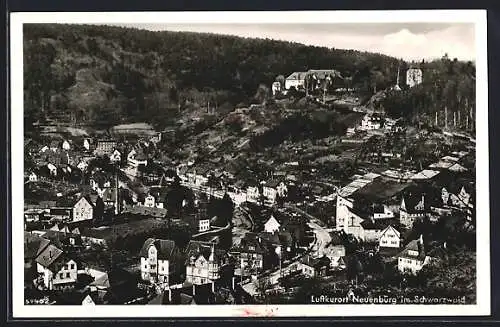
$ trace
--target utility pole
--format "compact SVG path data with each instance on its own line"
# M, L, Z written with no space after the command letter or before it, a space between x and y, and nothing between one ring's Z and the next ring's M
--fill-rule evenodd
M456 127L456 113L454 110L453 115L453 126Z
M435 126L438 126L438 113L436 110L435 115Z
M445 105L445 128L446 130L448 126L447 123L447 108Z

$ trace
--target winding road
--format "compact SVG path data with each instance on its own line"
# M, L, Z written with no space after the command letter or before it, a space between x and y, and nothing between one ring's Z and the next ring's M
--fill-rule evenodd
M271 285L277 285L282 274L282 270L286 272L291 270L300 269L300 260L306 255L313 251L313 254L323 255L324 250L331 241L331 237L329 231L317 223L319 220L315 217L293 206L286 206L286 208L300 214L309 219L308 226L313 230L315 237L308 251L297 257L290 262L282 266L281 269L277 268L269 274L259 276L258 279L267 279ZM241 285L244 290L251 295L254 296L258 294L255 281L251 281Z

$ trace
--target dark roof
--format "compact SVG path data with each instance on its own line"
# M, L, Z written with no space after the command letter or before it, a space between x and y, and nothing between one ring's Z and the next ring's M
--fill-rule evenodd
M314 267L315 269L319 269L323 267L328 267L330 264L330 260L329 258L325 256L318 258L312 258L311 256L307 255L301 259L301 263L302 263L311 267Z
M331 240L329 244L327 245L343 245L344 243L344 242L339 232L331 232L330 234Z
M398 258L399 257L410 259L418 259L423 261L426 257L424 245L417 239L418 240L413 240L407 244L403 250L398 254ZM418 252L418 255L416 256L409 254L409 251L414 251Z
M271 179L273 180L266 181L265 185L264 186L272 188L275 188L283 181L279 179Z
M37 256L35 261L44 267L47 268L51 267L63 254L63 251L55 246L51 244L48 245L48 246L44 248L42 252Z
M109 271L99 278L94 281L90 285L94 286L98 286L108 288L120 287L124 285L132 282L136 282L136 279L134 275L128 271L120 268L114 268Z
M389 219L375 220L367 219L361 222L361 226L365 229L370 230L383 230L389 225L394 222L393 220Z
M287 77L286 76L286 80L296 80L305 79L307 72L294 72Z
M176 248L175 242L172 240L168 240L149 238L144 243L139 254L142 257L148 257L148 251L150 246L153 245L155 246L158 252L157 257L162 260L169 260L173 255Z
M293 244L293 238L290 232L286 231L283 231L278 233L280 243L283 245L288 246L292 246Z
M211 248L212 244L208 242L197 241L191 240L188 244L185 251L186 257L186 265L190 260L192 256L198 257L199 255L203 255L208 261L208 259L211 253Z
M262 254L266 253L265 246L264 248L261 237L259 242L259 237L254 233L246 233L244 237L242 238L241 243L238 249L236 250L238 251L246 253L255 253Z
M79 241L80 239L80 235L71 233L67 233L59 231L52 230L48 230L44 235L43 233L43 238L46 238L52 242L52 243L57 244L63 241L65 241L72 237Z
M412 184L410 183L400 183L389 179L381 178L377 178L370 183L354 192L351 196L356 199L357 198L363 198L371 200L376 202L390 198L400 193Z
M27 259L34 259L49 245L50 241L46 239L35 234L32 234L25 232L24 237L24 257Z

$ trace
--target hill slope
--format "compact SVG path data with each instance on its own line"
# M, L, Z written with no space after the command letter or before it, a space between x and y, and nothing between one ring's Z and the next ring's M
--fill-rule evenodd
M50 112L61 119L73 119L79 121L115 123L120 120L130 121L141 120L152 122L171 116L187 103L206 106L207 102L232 105L252 98L260 84L269 85L274 81L277 75L317 68L334 68L346 76L353 76L352 86L370 90L373 71L377 71L378 89L395 83L397 60L387 56L362 52L314 47L279 41L182 32L157 32L119 27L84 25L24 24L25 107L29 117L37 118L44 112Z

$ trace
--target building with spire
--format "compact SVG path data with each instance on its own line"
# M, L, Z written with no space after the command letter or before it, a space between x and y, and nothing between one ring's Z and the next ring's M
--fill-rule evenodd
M401 91L401 89L399 85L400 81L400 65L398 65L397 78L396 84L394 85L393 90L397 91Z
M419 239L413 240L406 245L402 252L398 253L398 269L401 273L408 274L416 274L422 269L424 265L428 263L432 259L426 253L422 235L420 235Z
M201 285L215 282L221 278L221 271L224 265L227 263L225 259L226 256L224 252L216 249L214 243L195 241L190 241L186 249L186 282L197 285Z

